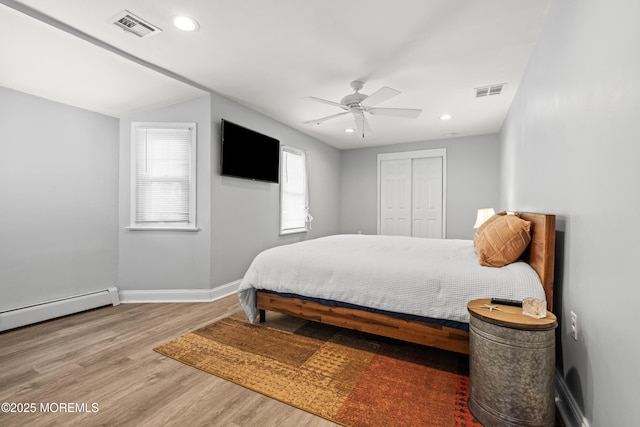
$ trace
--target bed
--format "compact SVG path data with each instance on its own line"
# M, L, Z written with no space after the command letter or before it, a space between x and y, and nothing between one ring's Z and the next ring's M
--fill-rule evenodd
M256 257L241 282L238 292L243 307L250 321L264 321L266 311L279 312L310 320L462 353L469 352L467 302L472 299L494 297L521 299L528 296L546 299L548 311L553 309L553 280L555 237L555 215L520 212L519 217L530 222L530 242L519 260L500 268L480 266L472 241L429 239L388 236L342 235L324 237L269 249ZM439 268L442 263L450 263L454 268ZM432 258L439 262L432 266ZM464 264L457 264L462 257Z

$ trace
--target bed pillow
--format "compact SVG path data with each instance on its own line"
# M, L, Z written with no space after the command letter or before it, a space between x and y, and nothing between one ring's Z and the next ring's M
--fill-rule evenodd
M531 222L521 219L518 214L506 214L506 212L500 212L490 218L478 228L474 238L474 244L480 264L484 266L497 267L502 267L518 260L529 244L531 240L530 232Z

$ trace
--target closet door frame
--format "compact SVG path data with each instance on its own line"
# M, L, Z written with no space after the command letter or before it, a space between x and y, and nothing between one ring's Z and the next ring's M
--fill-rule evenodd
M442 239L446 238L446 213L447 205L446 201L447 173L446 148L440 148L438 149L432 149L412 151L389 153L378 154L377 159L377 233L381 234L381 225L382 217L381 212L382 208L381 203L381 196L382 174L381 175L382 162L390 160L411 159L435 157L442 157Z

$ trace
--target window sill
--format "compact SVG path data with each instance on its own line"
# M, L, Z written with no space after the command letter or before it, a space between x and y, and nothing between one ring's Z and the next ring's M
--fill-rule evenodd
M301 233L305 233L309 230L306 228L297 228L299 229L295 229L281 230L279 234L282 236L285 235L297 234Z
M195 232L200 231L200 227L174 227L168 226L170 227L164 226L129 226L124 229L131 231L176 231Z

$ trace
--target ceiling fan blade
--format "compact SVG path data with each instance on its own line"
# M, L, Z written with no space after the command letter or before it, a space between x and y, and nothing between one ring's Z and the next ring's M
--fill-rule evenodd
M317 102L318 102L334 106L344 109L348 109L349 108L339 103L323 99L315 97L314 97L311 96L306 98Z
M349 113L346 111L344 112L343 112L324 117L317 119L304 122L302 123L305 124L319 124L325 121L344 115Z
M366 118L364 114L360 113L358 114L354 114L354 118L358 135L359 137L364 138L366 134L370 134L372 131Z
M362 105L369 106L375 105L379 103L389 99L401 93L394 89L385 86L379 89L370 95L361 102Z
M421 114L422 109L415 109L393 108L369 108L367 111L371 114L376 115L380 115L397 117L416 118Z

